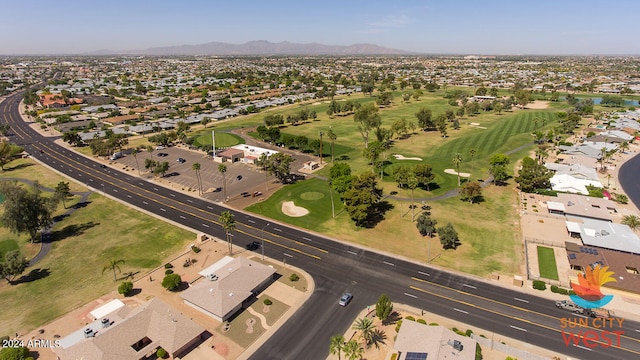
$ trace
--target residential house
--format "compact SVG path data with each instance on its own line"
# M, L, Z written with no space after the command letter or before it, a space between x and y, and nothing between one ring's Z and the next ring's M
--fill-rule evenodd
M186 304L221 322L225 321L239 311L244 305L249 303L256 295L272 282L275 272L275 268L244 258L234 258L227 256L199 273L203 277L180 295Z
M476 360L476 341L466 336L459 335L443 326L429 326L414 321L404 320L399 330L395 341L394 348L398 353L397 360L446 360L450 359L463 360Z
M90 359L95 360L136 360L154 358L158 348L162 347L173 358L181 357L206 336L205 329L157 298L133 308L110 303L106 304L108 308L114 310L107 313L99 311L100 317L77 331L61 339L60 347L52 348L60 360Z

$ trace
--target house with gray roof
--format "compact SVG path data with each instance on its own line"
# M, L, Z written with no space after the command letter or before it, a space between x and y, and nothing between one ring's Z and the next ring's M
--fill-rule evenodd
M167 304L156 298L136 307L123 306L61 339L60 347L52 348L60 360L90 359L95 360L137 360L155 357L156 350L161 347L174 358L180 357L186 354L189 349L204 339L206 330Z
M233 258L226 256L224 258L201 272L202 278L180 295L185 303L218 321L222 322L227 320L237 312L260 291L264 289L273 279L276 269L245 258Z
M571 222L567 221L567 228L569 232L576 232L576 229L579 229L580 237L584 245L614 250L636 254L640 254L640 239L627 225L592 219L582 219L582 223Z
M397 360L445 360L449 359L464 360L476 360L476 340L470 338L465 336L459 335L443 326L429 326L414 321L404 320L399 330L395 341L394 348L398 354Z

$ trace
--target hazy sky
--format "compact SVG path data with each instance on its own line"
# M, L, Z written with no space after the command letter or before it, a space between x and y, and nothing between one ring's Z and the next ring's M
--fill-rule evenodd
M104 49L119 51L188 44L199 44L214 41L240 44L251 40L286 41L301 43L315 42L330 45L349 45L357 43L370 43L386 47L425 53L486 54L640 54L638 19L640 2L632 0L494 0L424 0L420 1L334 0L307 1L251 0L105 0L101 1L83 0L39 0L17 1L4 1L0 26L0 54L42 54L81 53Z

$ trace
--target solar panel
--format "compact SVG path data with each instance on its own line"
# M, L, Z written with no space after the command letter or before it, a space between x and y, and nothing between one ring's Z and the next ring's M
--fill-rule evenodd
M405 358L407 360L426 360L428 355L427 353L420 353L412 352L408 352Z
M579 248L580 252L585 252L585 248L583 247L581 247Z
M593 253L594 255L598 255L598 251L594 249L593 248Z
M569 255L569 259L576 259L576 255L572 253L570 254Z

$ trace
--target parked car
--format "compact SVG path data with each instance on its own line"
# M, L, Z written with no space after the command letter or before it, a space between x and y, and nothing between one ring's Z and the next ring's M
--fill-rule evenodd
M163 150L167 148L164 146L159 145L161 146L156 146L155 150L156 149L157 150Z
M176 161L182 164L183 163L184 163L187 161L183 158L178 158Z
M339 301L339 305L341 306L345 306L352 300L353 296L351 293L346 292L346 293L343 294Z
M242 179L243 178L242 175L238 175L237 177L236 175L236 180L238 180L238 181Z
M161 157L165 157L169 155L166 153L158 153L157 156Z

